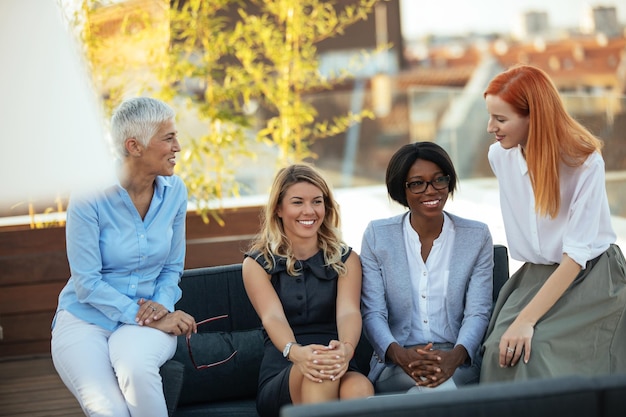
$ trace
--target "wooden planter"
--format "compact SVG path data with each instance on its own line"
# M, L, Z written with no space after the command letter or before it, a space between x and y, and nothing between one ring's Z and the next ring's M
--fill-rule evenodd
M0 324L3 329L4 336L0 343L0 358L11 356L50 353L50 326L57 303L58 294L69 278L69 269L65 249L65 227L57 227L42 229L31 229L27 225L0 228ZM213 221L206 225L199 216L191 212L187 215L187 248L185 269L242 262L243 252L259 228L260 206L224 209L220 215L226 224L222 227Z

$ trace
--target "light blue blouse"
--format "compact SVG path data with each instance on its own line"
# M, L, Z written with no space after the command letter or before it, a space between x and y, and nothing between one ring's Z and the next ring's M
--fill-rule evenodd
M66 310L81 319L113 331L122 324L135 324L135 317L139 309L138 300L142 298L155 301L172 311L181 294L178 284L184 268L185 248L185 226L187 206L187 190L182 180L176 176L166 177L158 176L156 180L155 191L148 211L143 221L126 190L118 184L110 187L103 192L88 196L72 196L67 210L66 243L71 276L59 296L57 311Z

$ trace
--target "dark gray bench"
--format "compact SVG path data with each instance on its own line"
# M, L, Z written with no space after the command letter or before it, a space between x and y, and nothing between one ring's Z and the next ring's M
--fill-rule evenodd
M481 384L463 387L452 391L443 391L420 394L385 395L356 400L337 401L312 405L286 406L281 411L281 417L405 417L411 416L446 417L552 417L556 416L579 417L622 417L626 415L626 375L611 375L600 377L573 376L550 379L529 380L517 382Z
M196 369L190 358L185 337L179 337L176 355L161 368L167 404L172 417L229 416L258 417L255 403L259 368L263 352L263 339L260 321L249 300L245 291L241 274L241 263L232 265L208 267L186 270L180 284L183 296L176 306L192 315L199 321L224 314L228 317L199 326L198 333L192 336L190 342L195 365L199 366L221 361L237 349L237 353L232 359L221 365L205 369ZM494 244L494 301L503 283L509 278L507 247ZM372 349L366 339L362 338L357 349L356 358L361 370L367 375Z

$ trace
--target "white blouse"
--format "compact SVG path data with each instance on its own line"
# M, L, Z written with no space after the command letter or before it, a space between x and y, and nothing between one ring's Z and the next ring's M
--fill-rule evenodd
M564 252L584 269L587 261L593 259L608 249L609 245L616 241L616 235L611 226L610 211L605 186L604 160L598 152L592 153L581 166L573 168L561 163L560 170L560 185L561 201L559 213L554 219L547 216L539 216L535 210L535 202L526 162L520 147L505 150L498 142L490 146L488 156L491 167L499 182L500 201L508 248L513 259L536 264L551 264L560 263Z
M450 264L452 258L454 242L456 233L453 223L444 212L444 221L441 234L434 240L432 248L425 263L422 258L421 251L421 242L418 234L410 224L410 215L405 216L403 230L411 283L414 296L411 325L412 329L405 345L409 346L431 342L436 343L456 343L456 335L449 325L446 303Z

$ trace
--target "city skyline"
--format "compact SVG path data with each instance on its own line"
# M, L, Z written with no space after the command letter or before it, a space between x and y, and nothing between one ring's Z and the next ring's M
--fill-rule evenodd
M475 0L471 2L464 0L439 0L435 2L425 2L417 0L400 0L401 25L404 38L409 40L429 34L442 35L459 35L471 32L493 32L510 33L515 26L516 19L523 13L527 11L544 11L548 13L548 18L552 28L578 27L584 12L588 6L611 6L617 9L618 21L623 25L626 21L626 0L591 1L587 0L524 0L504 3L500 0Z

